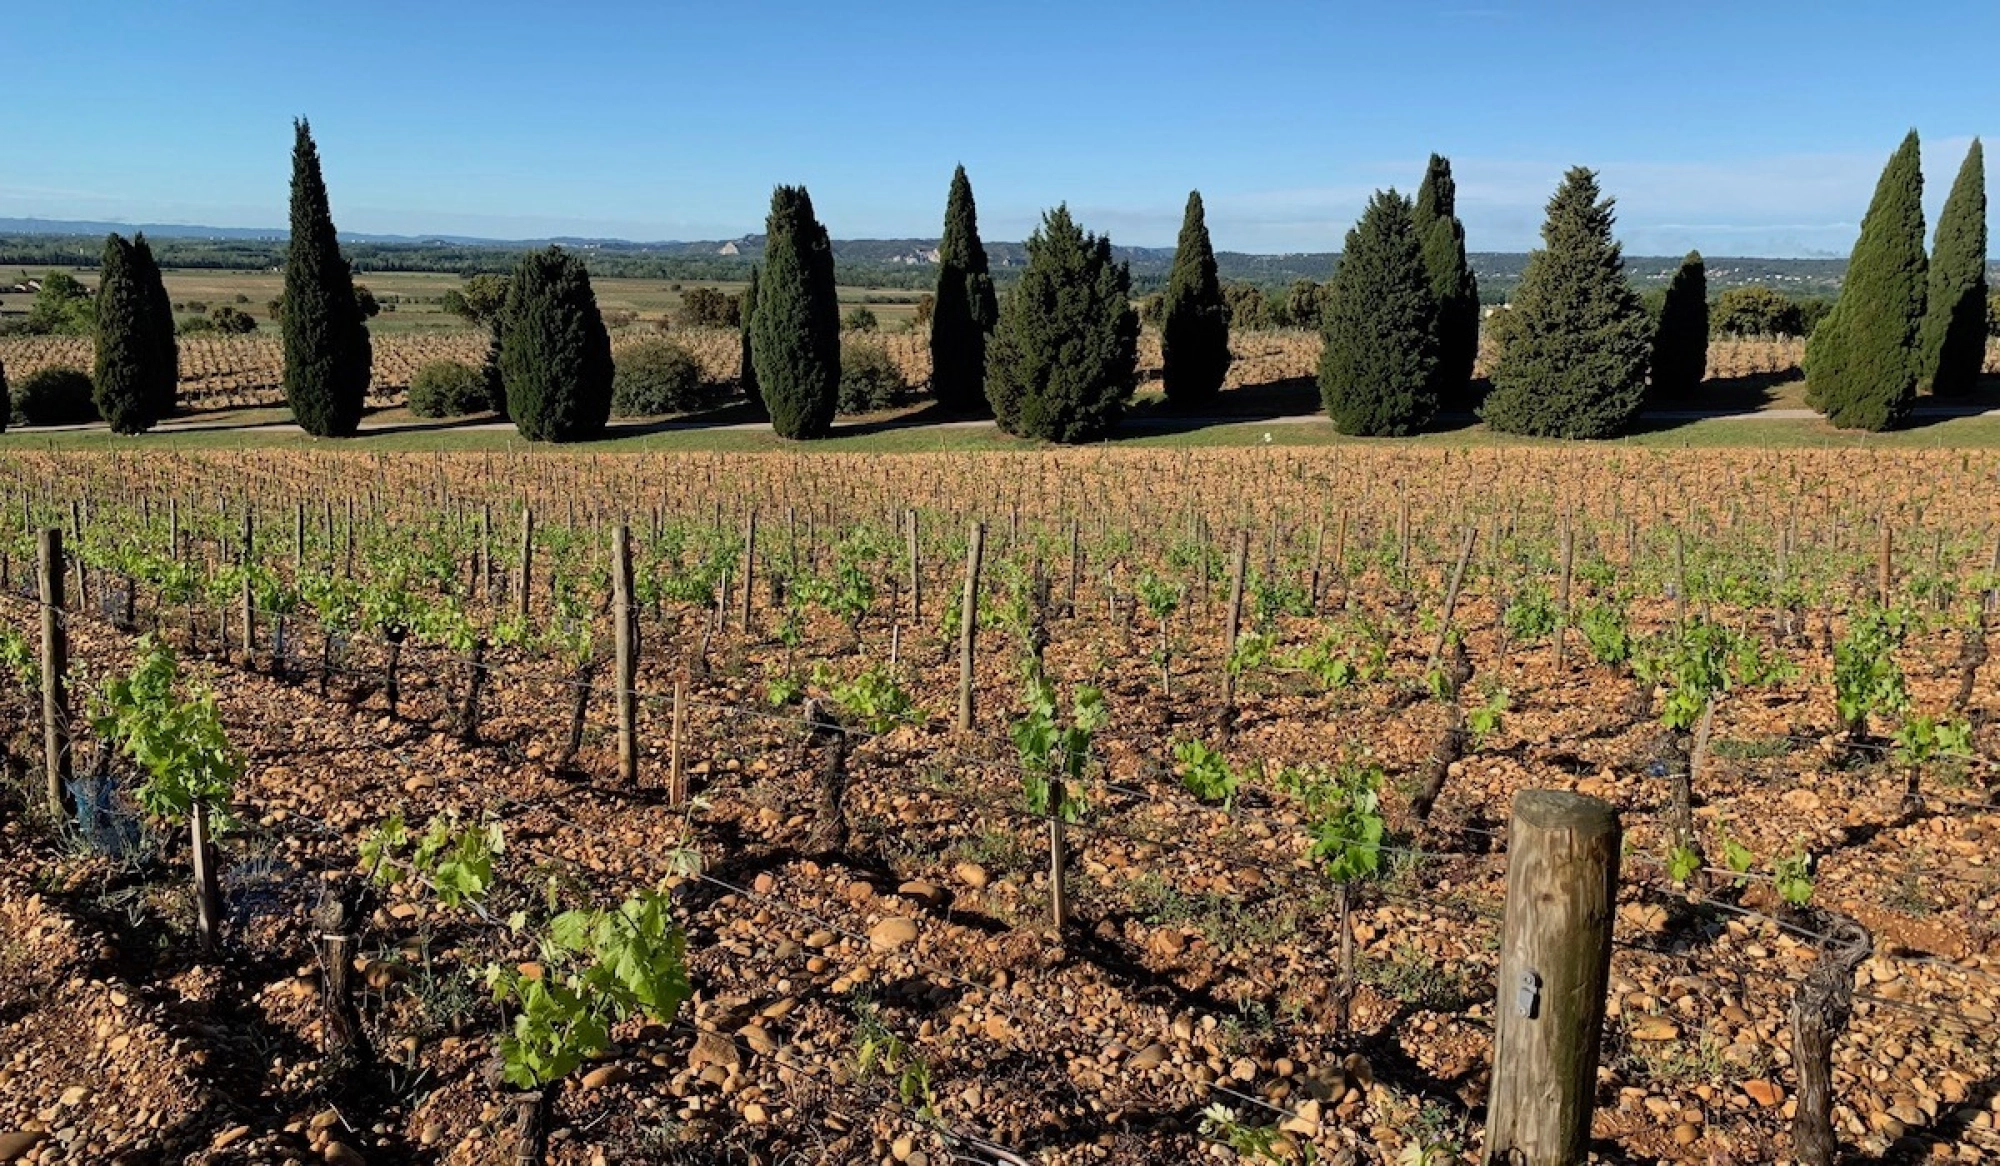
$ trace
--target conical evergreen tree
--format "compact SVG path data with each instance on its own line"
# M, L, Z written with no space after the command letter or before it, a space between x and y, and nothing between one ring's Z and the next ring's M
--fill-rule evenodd
M153 378L159 350L149 326L147 294L135 277L132 244L114 232L107 237L102 257L96 307L95 363L92 395L98 411L116 434L138 434L150 429L156 421L153 412L156 394Z
M1324 344L1318 376L1323 403L1336 428L1346 435L1403 436L1422 428L1435 415L1440 316L1409 199L1392 190L1374 194L1356 226L1349 230L1324 315Z
M1478 352L1481 312L1477 280L1467 258L1464 228L1455 211L1455 181L1448 159L1432 153L1414 206L1413 225L1421 244L1439 322L1434 394L1441 409L1469 409L1478 404L1471 380Z
M1211 404L1221 388L1233 359L1229 347L1229 323L1200 193L1190 192L1163 303L1161 327L1163 391L1170 403L1185 410Z
M1929 262L1926 312L1920 338L1926 380L1935 394L1946 397L1965 396L1974 390L1984 362L1986 335L1987 206L1981 141L1974 139L1941 211Z
M350 269L340 250L316 148L307 121L295 122L289 246L284 280L282 322L285 361L284 384L286 398L299 425L313 436L349 436L357 430L370 377L371 345L355 293Z
M739 385L746 403L758 418L768 420L768 414L756 374L753 350L753 323L759 299L759 269L753 265L740 306L740 362Z
M152 414L156 422L174 414L178 404L179 354L171 299L164 285L163 276L144 233L140 231L132 240L132 274L145 294L147 310L147 326L157 350L151 366L153 391Z
M1685 402L1694 399L1705 376L1709 328L1705 262L1697 250L1689 252L1666 291L1655 328L1651 360L1650 400Z
M6 401L11 402L11 394L5 371L4 362L0 362L0 401ZM11 408L0 408L0 432L4 432Z
M957 166L951 183L939 253L939 269L931 322L932 394L945 409L955 413L984 413L988 407L984 389L986 345L998 319L998 306L984 248L978 230L974 197L963 165Z
M1652 327L1640 298L1626 281L1620 246L1613 240L1614 200L1603 197L1593 170L1572 168L1548 204L1542 235L1544 246L1530 256L1514 298L1510 338L1496 364L1482 416L1497 431L1547 437L1600 438L1616 435L1635 419L1644 400Z
M614 368L608 332L596 302L587 269L581 259L558 246L524 255L513 272L503 313L502 364L509 413L522 436L530 440L564 442L590 439L602 435L610 414Z
M1924 368L1917 340L1925 313L1927 266L1923 243L1922 181L1919 136L1912 129L1885 166L1864 219L1835 306L1808 336L1804 360L1808 401L1838 427L1883 430L1906 418Z
M999 322L988 350L986 392L1001 429L1014 435L1061 442L1090 441L1102 436L1116 420L1137 385L1138 315L1131 305L1129 268L1113 260L1109 238L1085 234L1063 205L1048 213L1026 243L1027 263L1021 279L1002 301Z
M767 222L766 252L751 333L753 369L776 434L789 439L811 439L828 435L837 409L840 372L839 312L832 250L827 231L815 216L809 194L804 187L781 186L775 189Z

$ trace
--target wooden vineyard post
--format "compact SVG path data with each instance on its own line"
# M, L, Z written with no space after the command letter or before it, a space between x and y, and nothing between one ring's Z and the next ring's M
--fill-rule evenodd
M686 677L677 677L673 689L668 800L670 805L678 807L686 803L688 796L687 782L683 751L683 739L685 728L685 705Z
M220 922L220 897L219 880L210 835L207 804L197 797L192 805L190 816L192 858L197 904L197 929L201 947L206 951L214 951L218 945Z
M638 779L637 703L636 694L637 645L634 621L633 580L629 527L622 522L613 528L611 570L613 594L619 771L621 782L636 786Z
M1439 634L1426 667L1426 673L1437 668L1447 644L1456 605L1466 571L1476 542L1477 532L1476 523L1468 523L1462 538L1459 551L1448 586L1440 621Z
M1249 542L1248 529L1239 529L1232 558L1229 606L1226 615L1224 654L1224 710L1234 709L1235 675L1232 665L1239 637Z
M66 630L63 620L64 584L62 534L59 528L52 527L41 530L38 540L38 580L41 611L41 679L46 787L50 812L60 820L69 820L72 810L69 788L71 772L69 711L67 687L68 649Z
M76 601L79 610L87 609L89 602L87 568L82 555L82 530L83 520L80 502L72 500L70 504L72 541L79 547L79 553L74 560L74 568L76 576Z
M519 578L519 589L517 595L517 614L524 619L529 615L532 575L534 520L533 509L524 507L523 512L518 574Z
M350 1053L363 1037L349 987L354 943L352 914L339 893L330 889L313 914L313 921L318 931L322 967L323 1052L337 1057Z
M493 566L492 559L492 504L488 502L482 504L479 554L480 568L479 597L489 603L492 599Z
M1889 604L1893 580L1893 527L1885 518L1880 530L1877 589L1877 604L1886 608Z
M240 600L242 625L241 630L246 668L251 666L256 647L255 634L255 600L250 570L254 565L254 521L253 512L246 508L243 516L240 560L243 571Z
M741 584L741 627L747 636L753 633L751 620L752 610L757 528L757 513L753 506L746 515L744 534L744 561Z
M1685 542L1684 533L1678 528L1674 531L1673 564L1675 579L1675 597L1676 623L1677 627L1684 627L1687 621L1687 575L1685 561Z
M957 727L960 733L971 733L974 722L974 657L976 641L978 585L985 535L984 523L974 522L971 527L967 551L966 568L960 615L960 647L961 669Z
M905 535L908 566L908 586L910 601L910 616L913 628L921 625L922 596L919 546L918 513L914 507L907 510Z
M1798 1075L1798 1092L1792 1130L1794 1158L1808 1166L1834 1166L1839 1143L1833 1126L1832 1051L1851 1020L1855 969L1872 953L1872 938L1867 929L1851 919L1817 912L1827 938L1817 960L1795 991L1791 1012L1794 1066Z
M1080 538L1080 522L1072 517L1069 532L1069 546L1070 566L1067 593L1067 612L1070 618L1076 618L1080 580L1083 562Z
M1308 578L1308 605L1311 612L1316 614L1319 607L1321 592L1323 555L1326 532L1326 524L1323 512L1315 530L1311 562Z
M302 580L304 573L307 522L305 502L297 501L294 510L294 533L293 580L295 586Z
M1563 525L1560 538L1560 572L1557 601L1556 652L1555 656L1556 668L1559 674L1565 669L1567 654L1567 640L1571 616L1571 592L1573 572L1574 540L1572 527L1567 518Z
M1996 605L2000 605L2000 537L1996 537L1989 567L1989 585L1984 596L1984 611L1990 617L1996 611Z
M1052 925L1059 943L1068 924L1069 910L1066 881L1067 857L1066 824L1062 814L1061 801L1067 795L1059 777L1051 782L1050 813L1048 824L1050 906Z
M1510 1166L1569 1166L1586 1160L1610 957L1622 828L1617 812L1602 800L1560 791L1526 790L1515 798L1509 835L1506 911L1502 941L1485 1162Z

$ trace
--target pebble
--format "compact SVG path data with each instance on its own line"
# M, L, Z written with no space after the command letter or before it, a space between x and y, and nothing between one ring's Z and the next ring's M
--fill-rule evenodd
M910 944L916 940L918 932L915 922L907 917L891 916L876 924L869 932L869 938L872 949L879 951L888 951Z
M592 1090L623 1082L631 1077L630 1071L620 1064L606 1064L592 1070L584 1075L580 1083L583 1090Z

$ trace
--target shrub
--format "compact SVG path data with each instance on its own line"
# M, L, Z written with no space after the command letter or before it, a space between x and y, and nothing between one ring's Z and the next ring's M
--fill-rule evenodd
M176 327L177 335L188 335L214 333L217 329L213 321L207 317L193 317L180 321Z
M428 418L454 417L489 410L491 403L485 371L472 365L450 360L439 360L424 364L413 375L408 394L409 410L417 416Z
M239 335L253 333L258 330L258 323L254 317L238 308L226 305L215 307L208 317L215 330L224 334Z
M682 294L679 316L682 323L692 327L739 327L741 322L741 303L739 298L710 287L696 287Z
M1063 205L1046 214L1041 225L1026 242L1027 265L1004 301L987 356L986 390L1001 430L1016 436L1068 443L1098 440L1113 426L1136 387L1139 320L1130 303L1131 286L1128 266L1114 260L1109 238L1085 233Z
M93 399L93 381L89 374L73 367L51 366L32 373L13 387L11 398L12 424L30 426L72 424L99 420L99 414Z
M686 412L707 406L710 400L699 363L687 348L670 340L648 340L633 345L616 354L612 398L612 413L622 418Z
M842 331L861 332L876 332L879 327L879 320L870 308L863 306L855 306L842 317L841 326Z
M839 389L839 411L844 414L865 413L888 408L900 403L910 390L899 368L885 349L874 343L855 343L844 346L841 361L841 377Z

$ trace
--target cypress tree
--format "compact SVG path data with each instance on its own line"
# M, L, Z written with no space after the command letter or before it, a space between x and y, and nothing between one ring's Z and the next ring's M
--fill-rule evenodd
M1705 262L1697 250L1689 252L1667 288L1655 328L1651 359L1650 398L1655 401L1685 401L1695 397L1705 376L1709 328Z
M3 361L0 361L0 401L11 402L11 392L9 388ZM4 432L8 418L11 413L11 407L7 408L0 408L0 432Z
M1923 245L1922 180L1918 134L1912 129L1885 166L1864 219L1835 306L1808 337L1804 359L1808 401L1838 427L1883 430L1906 417L1923 371L1918 335L1925 313L1927 266Z
M601 436L610 414L614 368L608 332L598 308L583 260L555 246L525 255L514 270L503 311L502 366L509 412L522 436L530 440L564 442Z
M96 309L95 363L92 395L98 411L116 434L138 434L154 425L153 407L157 398L153 378L159 350L149 326L147 294L135 276L132 244L116 233L107 236L102 257Z
M370 375L370 341L354 291L349 265L340 251L316 148L306 120L295 121L289 245L284 280L282 322L285 361L284 384L286 398L299 425L313 436L351 436L358 428Z
M753 323L759 299L759 269L753 265L740 306L740 363L739 384L746 402L756 417L768 421L768 414L757 379L753 351Z
M1941 211L1930 258L1926 310L1920 337L1926 382L1938 396L1962 396L1973 392L1984 362L1986 334L1987 213L1981 141L1974 139Z
M931 324L932 394L943 407L954 413L983 413L988 408L984 388L986 345L998 319L997 301L986 254L978 231L974 198L963 164L955 169L948 196Z
M1435 415L1441 321L1410 200L1391 190L1374 194L1357 225L1348 232L1325 312L1324 343L1318 376L1323 403L1336 428L1346 435L1403 436L1422 428Z
M147 327L157 349L151 366L153 393L152 416L156 422L173 414L178 405L178 348L172 304L159 267L144 233L139 231L132 240L132 272L145 295Z
M1109 238L1085 234L1063 205L1045 214L1041 225L1026 242L1027 264L1019 282L1002 301L998 324L988 350L986 393L1001 428L1014 435L1063 442L1095 440L1109 429L1136 388L1139 319L1131 304L1129 268L1113 260Z
M767 226L766 254L751 334L753 369L775 433L788 439L821 438L829 433L837 409L840 372L839 313L832 250L827 231L815 217L809 194L804 187L780 186L774 190Z
M1511 338L1495 365L1482 416L1493 430L1536 436L1597 439L1617 434L1635 419L1644 400L1652 327L1639 295L1626 282L1620 246L1613 240L1614 200L1602 196L1594 171L1572 167L1547 206L1542 247L1531 254L1514 297Z
M1229 349L1229 322L1200 194L1195 190L1189 196L1162 307L1161 336L1164 392L1171 405L1194 409L1212 402L1220 390L1233 359Z
M1478 349L1480 325L1480 306L1477 279L1467 260L1464 228L1455 211L1455 181L1448 158L1432 153L1414 207L1414 228L1421 245L1438 317L1438 355L1433 392L1440 408L1468 409L1478 404L1471 385Z

